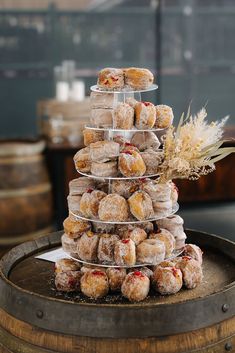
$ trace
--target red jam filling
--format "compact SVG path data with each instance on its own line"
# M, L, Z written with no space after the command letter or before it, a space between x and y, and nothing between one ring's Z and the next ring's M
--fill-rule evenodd
M151 106L153 104L150 102L141 102L146 106Z
M122 242L124 244L126 244L130 242L130 239L123 239Z
M174 182L172 182L173 186L173 187L177 192L178 193L179 193L179 189L178 188Z
M146 182L146 178L141 178L139 179L141 183L145 183Z
M98 276L105 276L105 273L101 271L97 270L94 270L92 273L93 275Z
M144 278L145 277L141 271L136 271L133 273L134 275L135 276Z
M126 150L121 153L124 153L130 155L134 154L133 153L133 151Z
M191 257L189 256L182 256L182 259L187 260L191 260Z
M72 278L70 280L69 278L68 285L73 286L75 286L76 282L76 280Z
M86 189L88 190L85 192L90 193L94 190L92 188L88 188L90 189Z
M119 81L118 80L118 78L113 77L115 76L110 76L111 79L115 82Z
M178 276L178 272L177 268L173 267L171 268L173 269L171 269L174 276L177 277Z
M110 81L106 80L104 82L105 85L109 84L109 82Z

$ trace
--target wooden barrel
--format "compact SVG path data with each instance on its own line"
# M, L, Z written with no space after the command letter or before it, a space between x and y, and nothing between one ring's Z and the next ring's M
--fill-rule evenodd
M52 222L52 202L51 187L44 157L42 154L45 144L42 140L33 142L23 141L5 142L3 140L0 144L0 213L1 217L0 226L0 248L9 247L27 240L36 238L50 231Z
M119 295L109 295L104 299L95 300L88 299L80 294L64 295L55 291L53 280L53 263L48 262L34 258L36 254L58 247L60 243L61 232L54 233L46 237L17 246L4 256L0 265L0 352L23 353L47 353L51 352L74 353L172 353L194 352L220 353L228 351L235 353L235 244L215 236L195 231L187 231L189 241L199 244L204 249L204 279L202 284L193 290L182 289L177 295L161 296L152 293L143 303L130 303Z

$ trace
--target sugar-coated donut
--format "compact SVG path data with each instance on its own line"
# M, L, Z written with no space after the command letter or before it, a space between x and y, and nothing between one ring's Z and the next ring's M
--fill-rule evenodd
M156 217L165 217L171 213L172 213L172 209L173 205L171 200L167 201L162 201L164 202L158 201L153 201L153 206L154 212Z
M82 276L81 281L81 289L82 293L88 297L96 299L104 297L108 293L109 289L108 278L105 272L100 270L92 270L87 272Z
M124 73L122 69L114 68L103 68L98 74L98 79L97 84L99 88L106 90L116 90L124 88Z
M106 162L102 162L104 163L98 162L92 162L91 165L91 174L95 176L102 177L114 177L117 175L118 171L118 166L117 161L110 161Z
M139 227L135 227L135 228L127 230L123 233L122 238L123 239L129 239L133 240L136 245L137 245L143 241L143 240L147 239L147 234L144 229L143 229Z
M113 128L118 129L124 129L129 130L127 129L132 129L134 125L134 110L129 104L125 103L120 103L114 108L113 117Z
M145 266L138 269L138 270L142 272L144 274L151 280L153 275L153 271L149 268ZM132 268L130 271L131 272L133 272Z
M103 192L99 190L87 190L87 192L83 194L80 203L80 211L82 214L83 215L88 218L97 218L98 214L99 205L101 200L106 196L106 193Z
M149 148L151 148L155 150L158 150L160 146L160 142L158 138L154 132L150 131L144 131L146 132L137 131L139 132L135 132L132 137L130 142L134 145L141 151L143 151Z
M113 137L113 141L119 144L120 146L120 147L127 143L130 143L130 140L124 136L119 134L118 135L114 135Z
M89 232L83 233L83 234L79 240L77 246L77 252L80 259L84 261L96 261L97 259L97 253L99 241L99 236L91 231L87 231Z
M71 180L69 183L69 195L81 195L89 189L95 189L96 184L95 181L90 178L86 177L79 177L79 178Z
M146 167L142 157L141 156L139 152L129 149L124 151L126 152L120 154L119 159L119 169L122 174L123 175L127 177L135 177L142 176L144 175L146 171Z
M72 211L72 213L80 215L80 203L82 196L78 195L68 195L67 199L68 205L68 209L71 214Z
M99 238L98 253L98 260L102 263L113 263L114 261L114 251L115 243L120 239L118 235L112 234L101 234Z
M130 206L130 211L134 217L141 221L150 218L154 215L152 201L149 195L144 191L136 191L128 200L129 208Z
M67 235L68 237L73 238L75 239L80 237L82 233L87 231L90 230L91 226L92 225L88 222L80 220L76 220L71 217L67 217L64 221L63 223L64 231Z
M162 161L163 155L161 151L158 152L151 149L148 149L143 152L141 152L141 157L142 157L146 167L146 172L144 172L148 175L156 174L160 171L159 167Z
M56 288L58 291L69 292L79 291L80 289L80 282L82 277L82 273L79 271L69 271L65 272L61 272L55 275L55 284Z
M162 241L165 245L165 256L168 257L171 255L175 247L175 239L173 235L168 231L166 229L160 228L155 232L150 234L149 238L152 239L156 239Z
M114 292L122 290L121 289L121 287L124 280L126 276L126 269L124 268L108 268L106 273L107 273L109 284L110 290Z
M184 233L183 226L184 222L182 218L178 215L173 215L168 217L157 221L157 226L161 228L163 228L169 230L171 234L173 234L174 237L176 237L180 236L183 231Z
M175 294L176 293L182 288L182 274L180 270L178 268L174 267L165 267L157 266L153 274L153 286L156 291L163 295Z
M138 102L135 106L135 124L136 128L141 130L145 129L149 129L153 128L156 120L156 110L154 104L153 104L150 102Z
M109 141L105 140L104 141L100 141L93 143L90 144L90 157L91 161L100 162L105 162L118 157L119 156L120 146L119 144L113 141Z
M171 199L171 188L169 183L159 183L155 180L149 179L144 179L142 183L141 184L140 188L144 191L150 196L153 201L161 201L159 202L170 201Z
M106 109L112 109L114 105L114 95L113 93L97 92L92 91L90 94L90 103L91 109L95 109L99 108Z
M180 269L183 275L183 282L186 287L186 288L191 289L195 288L199 283L201 283L203 277L202 268L200 262L188 256L183 256L179 258L178 259L175 266Z
M145 264L148 264L155 265L159 263L164 260L165 256L165 244L161 241L154 239L146 239L137 246L137 262Z
M138 302L144 300L147 296L149 292L150 286L150 279L145 274L140 271L136 271L129 273L125 278L121 288L121 291L124 297L131 301L136 301Z
M67 272L72 271L79 271L81 267L81 264L78 262L72 259L67 258L64 258L57 260L55 264L55 274Z
M129 210L127 201L121 196L117 194L109 194L100 201L98 213L100 220L105 221L114 221L118 222L127 221L127 220L129 216Z
M126 153L128 154L130 152L135 151L139 153L140 153L140 152L137 147L133 145L130 143L124 143L124 144L120 146L120 153Z
M116 193L124 197L125 198L129 198L134 192L138 190L139 186L139 184L138 180L114 180L112 183L111 187L112 193Z
M85 147L85 148L79 150L74 156L74 161L76 169L80 171L85 173L90 172L91 166L90 153L90 149L89 147Z
M120 266L124 265L129 266L135 265L136 261L136 250L135 243L130 239L122 239L124 240L120 240L115 243L114 254L115 263Z
M77 251L78 239L74 239L69 237L65 234L63 234L61 238L62 247L65 252L76 258L78 257Z
M89 146L91 143L95 143L95 142L104 140L104 133L103 131L99 131L90 129L85 129L83 130L84 144L85 146Z
M112 127L113 125L113 109L105 109L99 108L97 109L92 109L91 112L91 116L90 120L91 124L95 127L105 127L103 128Z
M154 108L156 108L156 120L155 127L163 129L163 128L167 128L172 124L174 116L173 113L172 108L166 105L158 105Z
M153 74L148 69L142 68L131 67L129 68L125 68L124 70L125 80L125 84L129 87L133 88L135 90L143 90L148 88L152 85L154 78Z
M184 248L184 254L185 256L189 256L196 260L201 264L202 264L202 257L203 253L201 249L196 245L192 244L186 244Z

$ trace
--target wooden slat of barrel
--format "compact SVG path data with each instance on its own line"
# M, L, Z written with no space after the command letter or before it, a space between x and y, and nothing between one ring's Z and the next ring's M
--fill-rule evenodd
M35 241L23 244L15 248L3 258L1 263L0 292L0 341L3 347L13 353L19 352L108 353L171 353L194 352L220 353L228 351L235 352L235 244L218 237L195 231L188 231L189 241L200 244L204 250L204 272L205 276L202 284L194 290L181 290L178 294L171 296L160 296L153 294L144 302L131 304L118 295L95 301L86 298L80 294L74 295L67 295L56 292L53 283L53 264L48 262L35 259L35 254L56 247L60 244L61 231Z
M45 234L52 229L51 225L52 221L52 201L51 186L49 181L49 177L42 152L45 146L44 141L0 141L0 212L1 216L0 229L0 251L3 252L7 248L24 241L32 239Z

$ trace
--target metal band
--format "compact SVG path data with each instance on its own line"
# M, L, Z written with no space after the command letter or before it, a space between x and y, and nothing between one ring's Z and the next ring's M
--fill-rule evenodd
M187 332L210 326L235 316L235 282L231 283L218 292L207 296L172 304L152 304L147 305L143 303L135 304L102 304L76 303L40 295L23 289L8 280L8 276L12 268L19 261L40 251L60 245L61 231L35 241L26 243L13 249L3 257L0 263L0 298L1 308L11 315L34 326L59 333L73 335L105 338L137 338L167 336ZM235 244L219 237L196 231L188 231L189 241L195 241L202 245L212 245L235 261ZM229 306L229 310L222 310L225 303Z
M0 190L0 199L3 198L13 198L18 197L29 196L38 194L50 191L51 189L52 188L50 183L42 183L44 184L40 184L33 186L25 188L16 189L12 189Z
M41 155L35 155L31 156L18 156L20 157L13 156L15 157L0 158L0 165L5 165L18 164L22 164L35 162L43 160L44 157Z
M26 241L34 240L39 238L49 233L53 230L52 226L49 226L47 227L34 232L28 233L21 235L17 236L13 236L9 235L4 237L0 236L0 246L4 246L15 245L22 243Z

